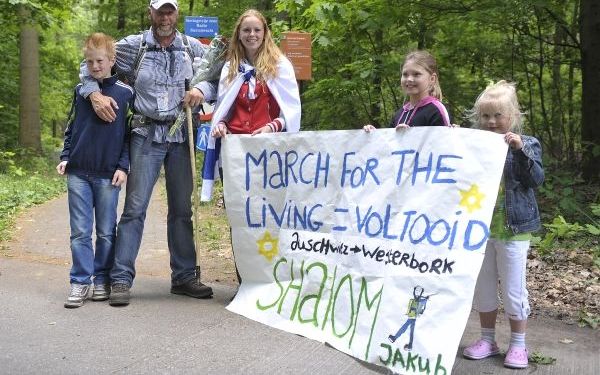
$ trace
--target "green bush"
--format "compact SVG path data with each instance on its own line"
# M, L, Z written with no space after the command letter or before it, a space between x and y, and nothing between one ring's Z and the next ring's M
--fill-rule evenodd
M548 161L546 171L546 179L538 194L539 205L542 213L542 220L544 229L542 233L542 238L537 238L533 241L533 245L541 256L550 258L557 251L576 249L582 250L593 255L596 266L600 267L600 246L599 242L600 234L600 190L597 185L585 184L581 178L576 173L555 163Z
M64 179L56 174L55 169L56 161L49 158L34 155L26 151L17 152L9 151L0 151L0 242L9 239L11 235L11 229L18 213L23 209L46 201L65 191L66 185Z

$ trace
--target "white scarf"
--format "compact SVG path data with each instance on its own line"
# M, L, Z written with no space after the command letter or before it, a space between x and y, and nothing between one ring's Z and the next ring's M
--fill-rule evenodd
M280 116L284 119L287 132L296 132L300 131L301 111L301 106L298 87L292 64L283 54L279 60L277 77L266 80L267 86L280 107ZM226 119L242 85L246 81L244 74L255 68L247 64L242 65L243 72L238 72L237 76L227 85L227 79L230 67L230 62L226 62L222 70L218 90L218 98L215 110L212 117L211 130L221 121ZM210 201L214 182L218 168L220 145L220 139L209 137L207 148L204 161L201 201ZM249 94L254 95L254 89L249 86ZM249 84L253 79L255 86L256 78L250 77Z

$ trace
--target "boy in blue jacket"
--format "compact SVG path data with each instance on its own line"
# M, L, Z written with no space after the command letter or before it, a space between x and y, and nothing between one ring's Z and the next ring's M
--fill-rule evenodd
M133 98L133 89L110 74L115 61L114 39L102 33L93 33L86 39L83 50L87 67L93 78L97 80L104 95L114 98L118 105L116 120L110 123L102 120L95 114L91 102L78 94L81 84L76 87L73 101L74 116L65 133L64 147L60 157L61 161L56 168L59 174L67 174L68 197L71 230L70 243L72 255L72 267L70 273L70 293L64 305L68 309L82 306L87 297L91 284L94 284L92 300L97 301L108 300L110 291L109 271L113 266L118 196L122 185L126 182L129 165L129 133L126 118L128 110ZM95 253L92 244L92 233L94 218L96 222L96 234Z

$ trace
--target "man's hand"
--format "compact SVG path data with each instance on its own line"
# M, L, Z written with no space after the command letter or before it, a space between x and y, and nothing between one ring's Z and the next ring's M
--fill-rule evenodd
M184 107L185 106L190 106L190 108L193 108L199 105L203 102L204 102L204 97L203 92L196 88L192 88L190 91L186 92L186 94L183 100Z
M59 175L63 175L65 174L66 166L68 162L69 161L62 161L57 165L56 169Z
M114 174L112 180L112 185L118 187L122 186L126 181L127 179L127 175L124 171L117 169Z
M107 122L113 122L116 118L116 114L115 110L119 109L117 104L115 100L111 97L103 95L99 92L94 92L89 95L89 99L95 112L99 118Z

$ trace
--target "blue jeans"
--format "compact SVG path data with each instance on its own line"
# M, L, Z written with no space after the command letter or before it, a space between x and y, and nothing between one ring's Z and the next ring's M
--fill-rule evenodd
M408 346L412 346L414 334L414 331L416 320L415 318L408 318L406 322L403 325L397 332L396 334L392 336L395 342L409 327L410 329L410 337L409 341Z
M67 174L68 196L71 233L70 239L73 264L70 273L70 283L91 284L93 276L95 284L110 284L109 273L114 261L114 245L118 198L120 187L112 186L111 179L93 177L85 175ZM96 234L95 253L92 245L92 233L95 215L96 225Z
M159 176L161 166L164 166L168 207L167 226L167 234L173 285L179 285L195 278L196 255L194 246L191 199L193 185L190 162L188 143L156 143L146 144L146 137L133 133L131 137L130 150L130 173L128 177L124 210L118 225L115 252L115 263L110 274L113 283L123 283L131 287L135 274L135 261L138 254L143 232L146 213L154 186Z

